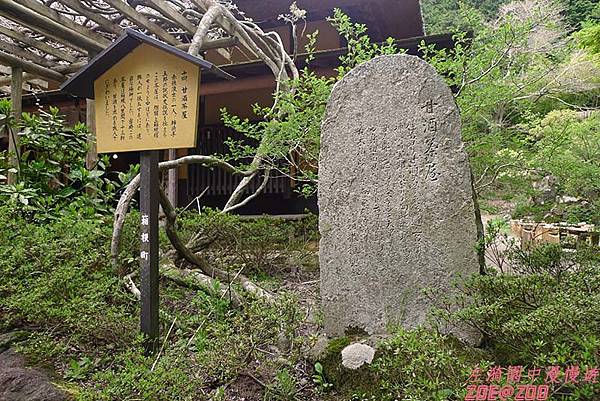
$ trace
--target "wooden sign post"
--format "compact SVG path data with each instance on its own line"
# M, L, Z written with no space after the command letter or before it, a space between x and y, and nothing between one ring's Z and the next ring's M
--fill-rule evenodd
M127 29L125 34L97 56L86 66L61 86L63 91L85 98L95 99L97 152L102 153L140 151L141 174L140 189L141 234L140 239L141 313L140 324L142 333L147 337L147 351L155 351L158 345L159 331L159 258L158 229L159 193L159 150L195 147L198 127L200 70L207 70L225 79L233 78L207 62L138 32Z
M155 350L158 346L159 330L159 244L158 229L159 193L158 181L159 177L158 166L159 156L156 150L140 152L140 172L141 176L140 185L140 212L141 216L140 227L140 257L141 293L141 331L147 336L149 343L147 349Z

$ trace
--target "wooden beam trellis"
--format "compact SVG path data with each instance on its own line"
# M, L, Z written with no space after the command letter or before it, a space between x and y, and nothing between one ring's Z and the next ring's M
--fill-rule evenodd
M19 0L19 5L28 9L40 15L52 20L77 33L89 39L91 48L96 48L100 50L110 45L111 41L94 31L82 25L77 23L71 19L62 15L55 10L35 0ZM86 47L87 50L90 47Z
M103 0L114 8L127 18L142 28L147 30L169 44L176 45L180 43L177 39L158 25L150 20L146 17L138 12L132 7L121 0Z
M12 81L12 76L9 72L9 75L0 77L0 87L8 87L11 85ZM23 81L27 81L29 79L34 79L36 76L32 74L27 73L23 73Z
M87 62L77 62L73 64L67 65L60 65L53 67L53 70L64 75L76 72L87 64ZM28 72L23 74L23 78L25 81L29 81L41 78L47 79L49 78L38 74ZM11 79L10 75L0 78L0 87L7 86L11 84ZM4 63L8 65L7 61ZM2 62L0 59L0 65Z
M49 39L65 45L83 54L87 53L87 49L90 45L88 39L73 31L69 30L52 20L35 13L26 8L17 5L16 9L11 8L15 4L7 0L0 0L0 11L2 16L34 32L39 33Z
M239 39L236 37L225 37L204 42L199 51L206 51L216 49L220 49L224 48L233 47L239 45ZM190 43L186 43L177 46L177 48L184 50L188 50L191 45Z
M47 67L51 67L50 61L36 54L26 50L18 46L8 42L0 41L0 50L1 50L33 62L40 65Z
M165 16L169 18L182 28L188 33L193 35L195 33L196 27L186 18L180 13L172 7L168 5L165 1L161 0L146 0L150 7L151 7L158 11Z
M0 64L22 69L24 81L40 78L44 80L63 82L69 74L74 73L86 64L83 57L99 52L112 43L110 38L123 33L124 29L120 24L126 19L135 24L139 29L147 31L161 40L186 51L190 50L191 43L181 43L186 40L177 36L183 31L184 35L195 35L197 30L196 23L186 18L186 13L192 11L171 0L147 0L143 3L120 0L104 0L105 6L74 0L55 0L49 3L37 0L0 0L0 15L14 22L19 26L0 24L0 34L10 38L13 42L0 40ZM247 47L248 36L239 35L215 40L205 40L194 45L195 55L199 51L216 50L228 58L230 54L223 48L239 46ZM166 22L159 25L150 15L135 8L140 4L153 9L158 18ZM71 15L78 15L96 23L98 28L92 29L72 18ZM200 12L205 14L207 1L201 0L193 0ZM11 83L8 77L0 78L0 87ZM219 18L214 23L222 25L226 29L231 28ZM60 3L62 8L52 8L51 3ZM59 46L69 47L76 52L71 52ZM166 29L174 29L179 33L171 33ZM193 15L199 16L198 12L193 10ZM22 31L18 26L28 29ZM38 40L38 35L45 37Z
M93 21L99 25L102 29L106 31L117 35L121 35L123 33L124 29L117 24L101 15L100 13L92 11L88 9L82 5L80 0L57 0L62 4L70 8L81 15Z
M0 51L0 63L13 67L20 67L23 71L28 72L37 76L49 79L53 81L62 82L68 78L66 76L56 71L36 64L29 61L23 60L11 54L7 53L3 51Z
M74 62L78 59L76 57L60 49L53 47L46 43L36 39L28 36L23 33L14 30L1 25L0 26L0 34L4 35L12 39L23 43L30 47L32 47L65 61Z

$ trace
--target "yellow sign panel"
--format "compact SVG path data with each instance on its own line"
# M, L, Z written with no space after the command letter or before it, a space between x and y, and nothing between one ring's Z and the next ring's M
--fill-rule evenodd
M96 114L96 127L97 151L101 153L182 148L195 147L198 123L198 108L200 73L200 67L150 45L142 43L95 81L94 86Z

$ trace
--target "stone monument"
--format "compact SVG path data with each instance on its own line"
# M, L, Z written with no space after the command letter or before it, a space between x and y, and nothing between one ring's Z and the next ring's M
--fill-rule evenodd
M407 55L379 56L355 68L336 84L329 100L323 125L319 166L319 208L321 291L327 335L335 336L353 333L377 334L386 332L389 324L400 324L408 328L424 324L434 302L421 291L430 288L435 296L449 293L457 276L480 272L476 245L478 233L469 162L461 137L459 112L450 89L431 66L417 57Z

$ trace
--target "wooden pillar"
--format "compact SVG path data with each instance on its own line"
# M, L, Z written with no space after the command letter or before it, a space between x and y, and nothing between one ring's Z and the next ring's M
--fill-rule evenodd
M23 70L19 67L11 67L11 100L12 110L14 114L15 122L18 123L21 119L22 112L23 78ZM18 135L18 128L9 129L9 151L12 155L10 161L10 166L19 169L20 141ZM8 176L8 184L14 184L17 180L17 174L9 173Z
M86 99L86 124L90 132L90 135L88 139L88 151L86 155L86 168L89 170L93 169L96 165L98 156L97 158L96 136L95 131L96 133L95 106L95 100L91 99Z
M96 129L95 106L95 100L91 99L86 99L86 124L90 132L90 135L88 139L88 151L86 155L86 168L89 170L93 169L96 165L98 157L97 153L96 140ZM94 52L96 51L88 50L88 62L98 53Z
M146 349L149 354L157 349L159 334L159 271L158 260L159 256L158 237L159 184L159 175L158 171L159 151L142 151L140 155L140 172L141 176L140 185L140 201L141 223L140 230L141 234L140 259L141 287L141 331L146 337Z
M168 176L167 195L172 205L176 208L178 199L177 200L178 190L178 168L168 169ZM177 151L174 149L170 149L168 152L168 160L175 160L177 157Z

